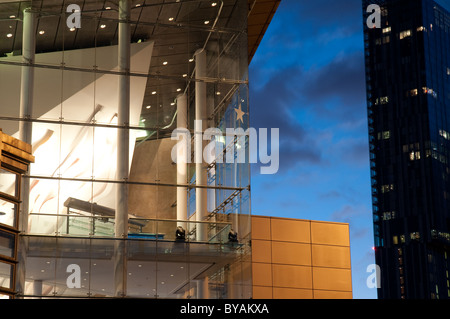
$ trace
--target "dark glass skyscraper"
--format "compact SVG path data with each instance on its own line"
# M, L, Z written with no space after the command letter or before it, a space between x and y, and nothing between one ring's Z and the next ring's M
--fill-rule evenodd
M449 278L450 264L450 16L448 11L432 0L363 0L364 16L364 29L371 174L376 261L381 270L381 279L378 294L381 299L438 299L450 298ZM366 12L370 4L378 4L381 9L381 28L369 28L366 22L373 12Z

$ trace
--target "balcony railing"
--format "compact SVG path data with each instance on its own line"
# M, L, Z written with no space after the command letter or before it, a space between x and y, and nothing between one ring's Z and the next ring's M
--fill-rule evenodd
M184 220L156 219L136 218L129 218L129 229L128 238L137 239L168 241L177 241L176 231L180 225L185 231L185 242L228 243L228 235L231 229L231 223L208 221L203 222ZM70 211L66 214L30 214L30 222L31 226L29 234L34 235L49 235L66 236L89 237L114 237L114 230L115 222L113 217L109 217L94 215L82 212L72 212ZM197 230L201 228L206 231L205 238L198 238Z

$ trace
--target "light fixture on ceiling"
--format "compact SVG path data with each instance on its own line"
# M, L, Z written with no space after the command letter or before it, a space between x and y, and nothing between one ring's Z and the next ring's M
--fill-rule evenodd
M179 88L178 87L177 92L179 92L183 89Z
M14 35L12 33L8 33L6 36L9 38L10 38Z
M168 63L169 62L165 61L164 60L163 65L167 65Z
M150 109L151 107L151 105L146 106L146 109Z
M44 30L40 30L39 33L41 35L45 34L45 31Z
M171 17L167 20L172 21L175 19L172 17Z
M108 6L109 7L105 7L106 10L110 10L112 8Z
M195 59L191 58L190 57L189 62L194 62L194 60Z
M217 2L212 2L211 5L213 7L217 6Z
M186 77L187 77L187 74L184 74L181 76Z
M101 27L103 29L107 27L105 26L107 25L104 24L100 25L100 29Z
M73 32L77 29L73 27L69 29L72 33Z
M15 19L17 17L14 15L9 16L10 19Z
M204 22L205 26L206 25L210 23L210 22L211 21L207 20L205 21Z
M152 95L154 95L158 92L154 91L153 90Z

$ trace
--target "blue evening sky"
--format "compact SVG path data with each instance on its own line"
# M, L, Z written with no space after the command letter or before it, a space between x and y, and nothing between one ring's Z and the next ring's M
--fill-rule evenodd
M367 267L374 263L369 162L367 116L366 112L362 0L282 0L279 8L250 66L250 88L251 126L257 128L280 128L280 171L274 175L261 175L257 166L252 168L252 214L259 215L341 222L349 223L352 265L353 293L355 299L377 299L376 290L367 288ZM450 0L437 0L449 10Z
M251 127L280 128L280 171L275 175L261 175L257 166L252 168L252 214L260 215L350 223L353 288L354 298L376 298L376 291L366 286L367 266L374 263L368 147L364 67L363 21L361 0L334 1L330 0L283 0L250 66L250 87Z

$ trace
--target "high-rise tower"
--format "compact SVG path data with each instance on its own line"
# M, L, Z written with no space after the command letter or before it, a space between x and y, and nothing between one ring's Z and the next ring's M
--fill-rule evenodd
M381 270L381 280L378 292L379 298L413 298L420 299L449 298L450 240L450 16L447 10L432 0L364 0L364 31L369 132L371 177L376 261ZM366 9L373 3L380 7L381 28L370 28L366 21L376 17L377 13Z

